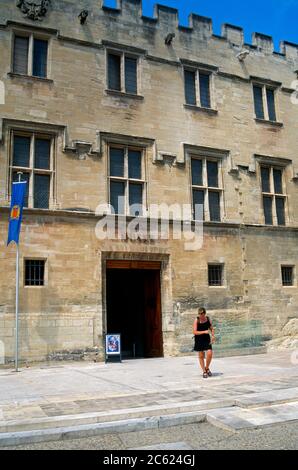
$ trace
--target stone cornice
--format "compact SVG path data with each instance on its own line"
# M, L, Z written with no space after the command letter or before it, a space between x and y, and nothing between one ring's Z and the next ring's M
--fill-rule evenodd
M135 47L130 45L126 45L121 43L114 42L107 40L102 40L101 45L107 48L120 50L124 52L130 52L141 55L147 54L147 50L142 48Z
M10 27L36 32L52 35L58 35L59 31L58 30L54 28L50 28L43 26L36 26L35 24L31 24L15 21L7 20L6 24L2 26L5 28Z
M210 64L203 63L187 59L181 58L180 61L183 66L188 67L204 70L211 72L215 72L218 71L218 66L217 66Z
M26 223L26 216L38 216L62 218L71 218L95 220L99 220L107 216L103 215L96 215L96 213L92 211L83 211L60 209L51 210L45 209L32 209L24 208L23 213L24 219L24 223ZM221 230L224 229L232 229L230 230L239 229L250 229L270 231L285 233L286 232L298 232L298 226L274 226L268 225L231 222L226 221L220 222L215 222L205 221L203 224L204 228L209 228ZM0 213L5 213L9 214L10 208L7 206L0 206ZM135 218L127 215L126 219L128 223ZM170 219L169 222L171 226L176 221ZM149 223L149 218L140 218L140 221L146 219ZM157 219L160 223L164 221L163 219ZM191 221L193 227L196 221Z

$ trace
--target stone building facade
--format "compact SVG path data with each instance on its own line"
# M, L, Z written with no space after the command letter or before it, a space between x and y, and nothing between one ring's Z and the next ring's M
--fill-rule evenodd
M244 44L243 29L232 25L224 24L221 36L213 34L211 19L192 14L187 28L179 25L177 10L157 5L154 18L143 17L141 0L120 0L116 9L101 6L101 0L55 0L34 2L2 0L0 6L0 340L3 363L14 358L15 246L6 244L12 178L21 170L29 182L28 208L24 209L20 246L20 356L23 361L96 357L103 360L105 333L122 333L124 353L133 357L167 356L189 353L192 349L192 324L199 306L205 306L216 327L218 354L251 353L265 351L267 347L295 346L298 300L297 277L298 191L298 106L295 91L298 66L298 45L283 41L280 52L275 52L272 38L256 32L251 44ZM144 236L100 239L95 228L105 215L97 208L111 202L114 193L124 190L127 208L131 201L141 199L146 209L154 204L191 205L204 199L203 244L198 250L186 250L185 240L173 238L174 216L170 221L169 238Z

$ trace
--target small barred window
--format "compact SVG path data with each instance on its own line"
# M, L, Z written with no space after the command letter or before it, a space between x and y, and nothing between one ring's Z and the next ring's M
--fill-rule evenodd
M25 260L25 286L44 286L45 284L45 260Z
M282 282L283 286L293 286L294 284L294 267L292 266L282 266L281 271L282 269Z
M208 265L208 278L209 286L222 286L223 284L223 265L219 264L212 264Z

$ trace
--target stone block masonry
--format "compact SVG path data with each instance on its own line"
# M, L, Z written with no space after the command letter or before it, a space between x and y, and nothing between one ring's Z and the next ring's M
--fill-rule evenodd
M161 263L161 307L163 350L165 356L187 354L192 350L192 326L198 306L205 306L217 329L217 353L228 354L238 351L258 352L268 348L298 347L287 329L297 319L298 299L297 282L298 182L298 106L291 98L295 92L298 66L298 45L283 40L279 53L274 50L272 37L256 32L250 44L244 44L244 31L239 25L223 24L221 37L213 34L212 19L192 14L187 27L179 25L178 10L157 4L153 18L143 17L141 0L121 0L114 9L106 7L98 0L79 2L72 0L51 1L45 15L36 22L9 0L1 0L0 7L0 361L4 350L5 362L14 361L14 302L15 248L5 248L9 212L11 176L14 164L13 144L15 136L51 139L51 155L49 207L45 209L34 207L34 172L46 173L37 168L31 168L31 190L29 208L25 209L21 236L20 337L20 354L23 361L78 359L102 360L104 356L104 336L107 324L106 285L106 260L152 261ZM171 227L169 240L98 240L95 235L96 207L110 201L109 174L109 148L141 149L143 162L143 191L145 207L155 204L192 204L191 158L218 163L218 188L208 188L206 171L202 185L207 206L209 190L220 191L220 221L211 221L206 208L203 247L195 252L185 251L184 241L173 239ZM24 286L24 259L45 259L46 272L45 285L41 287ZM32 55L34 39L47 40L47 77L32 76ZM263 168L271 168L271 193L266 195L274 201L272 225L265 222L261 173ZM14 68L15 37L29 38L27 73L19 73ZM119 56L122 63L121 90L110 90L108 79L108 54ZM125 89L125 58L137 59L137 93L130 93ZM197 105L186 104L184 71L196 72ZM210 108L201 106L199 73L208 74L210 81ZM208 279L208 264L223 265L223 281L221 286L209 286ZM256 118L253 85L260 87L265 119ZM283 286L281 270L283 266L293 267L293 286ZM268 119L269 90L274 92L276 120ZM275 208L282 198L284 205L285 225L278 223ZM276 177L275 169L282 172L282 195L275 191ZM89 12L83 25L78 16L84 7ZM31 165L34 160L31 142Z

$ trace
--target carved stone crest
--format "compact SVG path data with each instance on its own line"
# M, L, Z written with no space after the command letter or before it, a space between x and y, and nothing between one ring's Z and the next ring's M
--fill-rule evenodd
M51 0L42 0L34 2L27 0L18 0L17 3L17 7L26 15L24 16L28 18L35 21L40 20L46 15L49 7L51 3Z

